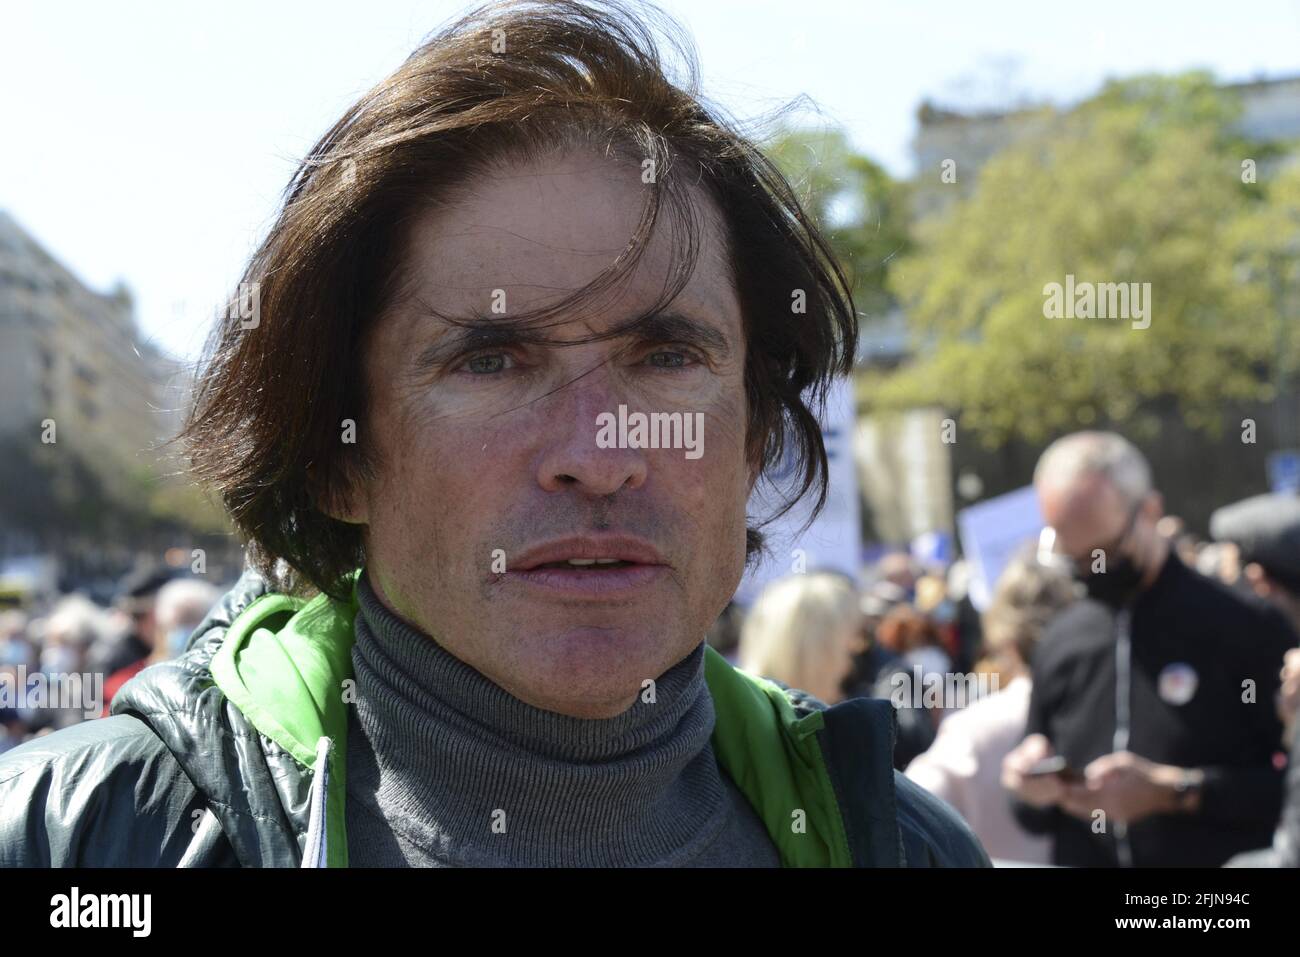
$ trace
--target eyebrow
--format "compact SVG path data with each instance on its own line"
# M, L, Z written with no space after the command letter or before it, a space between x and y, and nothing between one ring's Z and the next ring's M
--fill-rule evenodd
M431 370L459 355L491 348L504 348L528 344L558 344L541 330L534 330L515 323L479 316L455 321L455 331L446 334L419 352L413 363L417 373ZM677 342L713 353L724 359L732 353L728 337L712 326L679 312L664 311L641 317L626 325L614 338L633 336L643 341L658 342Z

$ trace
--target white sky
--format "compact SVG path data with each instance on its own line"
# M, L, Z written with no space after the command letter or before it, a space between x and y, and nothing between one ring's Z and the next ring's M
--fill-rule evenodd
M105 291L120 277L133 289L141 329L162 348L190 359L197 355L215 305L237 281L245 260L273 217L278 197L297 160L354 99L397 66L424 35L473 4L440 0L223 0L219 3L5 0L0 20L0 205L89 285ZM1105 77L1206 66L1226 81L1300 74L1300 0L1121 2L1054 3L873 0L660 0L694 35L707 94L744 120L806 93L828 122L843 124L858 147L898 175L909 175L915 108L923 97L991 104L1021 93L1062 102L1092 93Z

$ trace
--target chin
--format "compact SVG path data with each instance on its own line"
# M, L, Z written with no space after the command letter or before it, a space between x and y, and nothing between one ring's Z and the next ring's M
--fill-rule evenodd
M649 629L582 626L563 629L546 636L538 636L522 660L530 694L534 700L552 702L547 709L577 714L595 709L620 713L633 703L646 680L654 680L689 653L693 645L674 651L679 642L668 641L662 631Z

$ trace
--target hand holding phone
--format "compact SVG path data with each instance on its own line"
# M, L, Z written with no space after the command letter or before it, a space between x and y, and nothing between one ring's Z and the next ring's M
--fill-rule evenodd
M1083 781L1083 775L1071 766L1064 756L1054 755L1035 762L1025 772L1025 777L1036 778L1041 778L1055 775L1060 777L1062 781L1074 783Z

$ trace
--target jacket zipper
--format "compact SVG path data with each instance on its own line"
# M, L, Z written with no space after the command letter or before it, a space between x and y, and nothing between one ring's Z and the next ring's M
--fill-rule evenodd
M1128 750L1129 744L1131 716L1130 712L1131 652L1131 610L1126 606L1117 614L1116 666L1116 724L1111 751L1118 752ZM1113 823L1119 867L1133 867L1132 848L1128 838L1126 822L1118 821Z
M332 742L328 736L321 736L317 743L310 797L309 821L301 865L304 868L326 868L328 863L327 817L329 765L328 760Z

